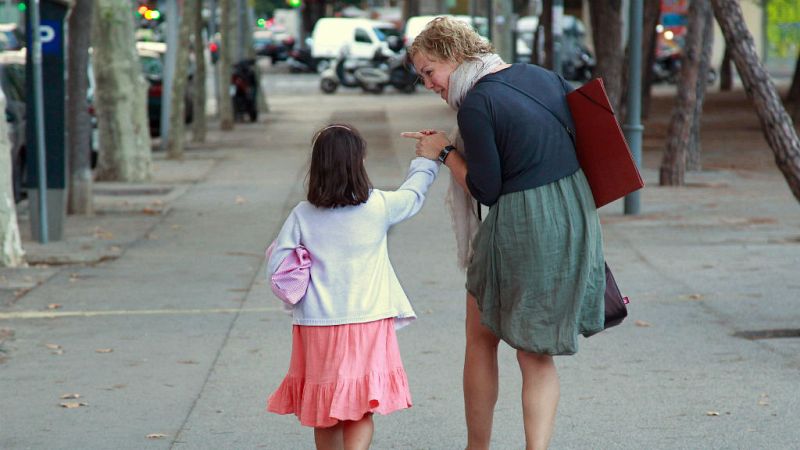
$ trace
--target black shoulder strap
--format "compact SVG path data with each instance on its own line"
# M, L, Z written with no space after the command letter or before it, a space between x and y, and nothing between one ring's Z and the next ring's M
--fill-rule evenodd
M550 113L553 117L557 119L569 136L574 146L575 144L575 132L556 114L547 106L541 101L532 95L513 85L509 83L502 80L492 79L484 79L483 82L494 82L502 84L507 86L521 93L534 101Z

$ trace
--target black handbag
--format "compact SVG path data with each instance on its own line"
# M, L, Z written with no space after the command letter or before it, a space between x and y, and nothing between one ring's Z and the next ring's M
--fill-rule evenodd
M629 298L622 295L610 269L607 263L605 263L605 275L606 279L605 298L605 319L604 328L606 329L620 324L627 316L627 304L629 304Z

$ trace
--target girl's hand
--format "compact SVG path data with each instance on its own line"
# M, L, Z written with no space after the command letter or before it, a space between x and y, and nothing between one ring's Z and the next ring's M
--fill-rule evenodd
M432 130L424 130L417 132L405 132L401 133L402 137L417 139L416 150L416 155L432 160L437 160L440 152L445 147L451 144L445 132Z

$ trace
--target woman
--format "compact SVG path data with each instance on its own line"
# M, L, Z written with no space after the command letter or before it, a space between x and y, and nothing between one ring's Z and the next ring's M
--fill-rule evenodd
M409 48L409 56L427 89L437 92L458 114L458 127L449 137L442 131L424 130L403 136L417 139L416 154L441 161L451 170L451 187L448 197L459 248L459 263L467 270L466 345L463 383L469 450L489 448L494 407L498 396L497 348L501 339L516 349L523 380L522 393L523 417L527 449L546 449L552 434L560 387L553 356L575 354L578 334L590 335L603 329L605 280L601 230L591 191L579 166L570 136L553 114L571 126L572 122L565 95L573 89L558 75L533 65L505 64L488 43L461 21L442 17L431 22ZM473 198L490 209L482 223L476 216Z

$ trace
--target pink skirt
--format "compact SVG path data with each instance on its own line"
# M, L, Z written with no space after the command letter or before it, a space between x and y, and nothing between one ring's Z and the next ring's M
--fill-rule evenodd
M279 387L268 399L267 411L280 414L295 414L303 425L313 427L331 427L344 420L359 420L367 413L386 414L413 406L406 376L401 359L395 331L393 318L370 322L330 326L306 326L294 325L291 361L289 371Z

